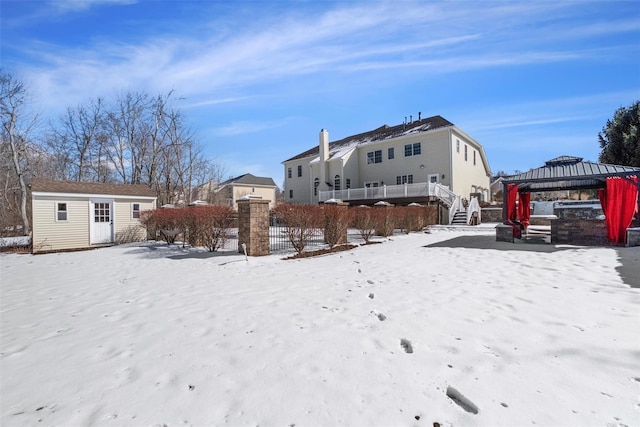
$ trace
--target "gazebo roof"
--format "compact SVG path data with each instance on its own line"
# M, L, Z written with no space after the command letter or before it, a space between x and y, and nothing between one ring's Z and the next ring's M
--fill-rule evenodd
M527 190L531 192L597 188L604 187L607 177L640 175L640 168L634 167L588 162L579 157L567 156L560 156L545 162L544 166L516 175L505 178L502 184L518 184L520 190Z

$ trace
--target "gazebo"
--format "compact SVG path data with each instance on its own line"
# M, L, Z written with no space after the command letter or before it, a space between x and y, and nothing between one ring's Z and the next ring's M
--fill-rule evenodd
M640 168L635 167L586 162L582 158L570 156L561 156L545 162L545 166L503 179L503 226L498 226L496 233L497 241L511 241L515 238L520 238L522 230L529 225L530 215L529 205L531 193L539 192L565 190L597 189L600 202L605 216L603 230L606 229L606 238L612 245L620 245L626 242L627 230L633 225L634 217L639 213L640 198ZM554 224L552 220L552 237Z

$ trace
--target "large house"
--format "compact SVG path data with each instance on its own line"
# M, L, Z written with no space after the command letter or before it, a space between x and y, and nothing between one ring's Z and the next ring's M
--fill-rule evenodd
M327 130L321 130L318 145L283 162L285 171L284 191L285 203L321 203L331 199L338 199L355 204L372 204L381 200L397 204L433 201L444 197L449 199L445 204L451 211L453 199L466 200L476 196L479 201L490 201L490 167L482 145L452 123L440 116L424 118L419 114L417 120L390 127L385 125L373 130L330 142Z
M271 209L275 207L276 199L276 185L272 178L266 177L258 177L248 173L227 180L218 184L210 182L198 187L195 192L197 198L210 204L227 205L237 210L237 200L245 196L251 196L270 201L269 208Z

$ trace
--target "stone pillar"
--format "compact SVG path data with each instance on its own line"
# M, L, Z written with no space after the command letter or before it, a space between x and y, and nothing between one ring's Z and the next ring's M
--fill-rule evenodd
M246 244L247 255L252 256L260 256L269 255L269 200L249 198L238 200L238 249L240 253L244 253L242 244Z

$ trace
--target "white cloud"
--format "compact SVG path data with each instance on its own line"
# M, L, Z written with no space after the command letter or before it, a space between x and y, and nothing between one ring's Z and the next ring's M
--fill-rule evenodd
M125 5L137 3L137 0L51 0L47 3L56 10L62 13L83 11L101 5Z
M231 136L243 134L253 133L285 126L290 119L284 118L284 119L272 121L237 121L227 126L213 130L212 134L219 136Z

